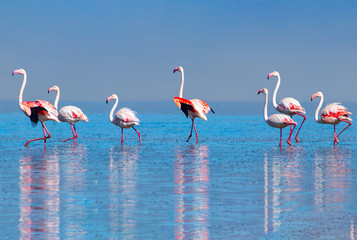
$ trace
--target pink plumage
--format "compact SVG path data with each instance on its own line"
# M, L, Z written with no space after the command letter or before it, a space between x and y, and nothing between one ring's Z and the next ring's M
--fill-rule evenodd
M115 114L113 119L113 114L116 107L117 107L118 101L118 96L115 94L112 95L106 99L106 103L113 99L115 100L115 103L110 113L109 118L112 123L120 127L121 129L121 137L122 135L121 144L123 145L124 138L123 135L123 129L126 128L133 128L137 133L139 138L140 146L141 144L141 136L134 126L139 124L140 120L136 117L136 112L126 107L119 109Z
M183 111L186 116L186 117L190 117L192 121L191 132L186 142L188 142L192 135L193 127L195 130L197 142L198 144L198 135L194 122L194 118L198 117L206 121L207 121L207 117L206 116L210 110L214 113L214 112L206 102L202 100L198 99L194 99L190 100L182 98L184 81L184 73L183 68L180 66L173 70L174 74L177 71L181 72L181 84L180 88L179 97L174 97L174 101L177 106Z
M25 144L27 147L29 143L33 141L41 140L43 139L46 147L46 139L51 137L49 132L44 123L44 122L49 120L59 122L57 115L58 115L56 108L52 104L47 101L42 100L32 101L27 101L23 102L22 99L23 93L26 83L27 79L27 75L25 69L19 69L13 71L12 75L19 74L24 76L22 85L20 90L19 97L19 103L20 109L24 112L26 116L30 117L32 123L37 124L38 121L40 121L43 129L44 137L28 140Z
M276 97L280 84L280 75L277 71L271 72L273 73L268 74L268 79L269 79L273 76L277 77L277 83L274 91L273 98L273 106L280 112L288 115L291 117L296 114L301 116L304 118L301 124L295 137L296 142L299 142L298 135L302 126L304 123L306 119L305 113L306 113L304 108L301 105L298 100L295 99L290 97L283 98L277 105L276 101Z
M263 93L266 95L264 110L264 119L270 127L280 128L280 140L279 145L281 148L282 138L282 129L288 126L294 126L290 131L289 137L287 141L288 144L291 145L291 136L296 126L296 122L294 122L290 116L283 114L274 114L268 117L267 111L268 95L268 90L265 88L258 91L258 94Z
M61 122L65 122L73 124L78 122L79 121L88 122L89 120L87 116L82 112L82 110L77 107L73 106L64 106L66 107L62 107L59 112L58 117Z
M66 107L62 107L58 113L58 118L61 122L65 122L70 123L71 128L73 135L73 137L63 140L62 142L68 141L68 140L72 139L75 141L76 138L78 138L78 134L76 130L75 123L79 122L77 121L82 121L87 122L89 121L88 117L84 114L80 108L73 106L64 106ZM58 109L58 104L60 96L60 91L59 87L55 85L50 88L49 87L48 94L52 91L56 91L57 92L56 97L54 104L54 108Z
M319 115L319 111L323 103L324 97L322 92L318 92L314 94L313 94L311 98L311 102L315 97L320 97L320 102L316 110L315 115L315 121L322 124L330 124L334 125L334 144L339 143L338 136L346 129L352 124L352 119L350 118L351 112L347 111L348 109L344 106L339 103L332 103L325 106L321 112L321 116L320 120L318 116ZM340 123L341 121L349 124L345 127L340 133L336 135L336 125Z

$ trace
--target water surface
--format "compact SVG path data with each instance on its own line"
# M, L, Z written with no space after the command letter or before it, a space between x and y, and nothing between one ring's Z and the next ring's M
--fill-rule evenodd
M356 165L357 142L354 124L340 136L340 144L334 147L332 143L333 126L319 125L312 120L313 107L301 132L301 142L290 147L285 143L288 132L285 128L283 147L278 148L279 130L270 128L264 121L262 115L262 104L222 103L211 103L217 115L209 114L207 122L197 119L196 124L200 141L196 145L194 135L189 143L184 142L189 134L191 121L172 103L122 103L137 111L142 123L137 129L141 132L143 145L139 146L137 135L133 129L125 129L124 146L120 145L120 129L109 122L108 116L111 106L100 103L77 103L90 119L90 123L77 123L79 137L76 142L59 142L71 136L69 124L46 122L52 137L48 140L46 149L42 142L34 142L27 148L22 146L28 139L40 137L42 133L40 126L33 128L28 118L11 101L0 116L1 167L0 172L0 222L2 239L36 238L43 239L279 239L354 239L356 235L357 211L356 199L357 186ZM294 117L295 121L302 122L298 117Z

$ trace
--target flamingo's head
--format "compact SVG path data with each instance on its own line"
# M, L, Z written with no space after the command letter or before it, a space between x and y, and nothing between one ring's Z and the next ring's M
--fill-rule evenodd
M111 100L114 99L118 99L118 96L115 94L113 94L106 99L106 103L107 103Z
M269 79L273 76L278 77L279 75L280 74L276 71L269 73L267 77L267 79Z
M317 92L311 96L311 101L316 97L322 97L323 96L322 92Z
M259 95L261 93L267 94L268 92L267 88L262 88L264 89L260 89L257 94Z
M173 74L174 73L177 71L181 72L182 73L183 72L183 68L180 66L176 68L173 70Z
M16 69L18 70L14 70L12 73L12 77L13 76L16 74L18 74L25 75L26 73L24 69Z
M57 91L58 92L59 91L59 87L55 85L53 86L50 88L49 87L48 93L50 93L52 91Z

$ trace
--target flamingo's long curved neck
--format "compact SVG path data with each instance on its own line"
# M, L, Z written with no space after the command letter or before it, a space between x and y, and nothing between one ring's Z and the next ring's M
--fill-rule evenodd
M27 75L25 71L23 81L20 91L19 96L19 103L20 109L23 109L21 110L26 111L23 105L22 106L23 98L23 93L26 83L27 79Z
M181 79L181 84L180 88L179 97L182 98L183 93L184 79L184 72L182 68L181 74L182 78Z
M315 121L319 123L322 123L322 121L323 120L319 119L319 115L318 117L320 109L322 106L324 99L324 97L322 93L320 97L320 102L316 110L315 115Z
M268 101L268 93L265 93L265 99L264 114L264 120L267 121L268 119L267 107Z
M54 106L57 110L58 108L58 104L60 96L60 90L58 87L56 97L54 102Z
M280 74L278 74L277 77L277 82L273 95L273 99L272 99L273 101L273 105L275 109L276 107L277 109L278 105L276 101L276 98L277 92L280 86Z
M113 122L113 117L114 111L116 108L118 104L118 98L115 98L115 103L113 107L110 112L109 117L110 121Z

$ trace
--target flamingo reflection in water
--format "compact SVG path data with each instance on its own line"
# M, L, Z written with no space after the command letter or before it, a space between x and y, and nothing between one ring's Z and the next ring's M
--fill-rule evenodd
M19 203L20 213L19 225L20 239L31 239L35 238L42 239L60 239L60 187L59 160L55 151L48 153L46 149L39 156L37 153L29 152L19 160L19 176L20 199Z
M337 148L332 149L316 150L314 162L314 188L315 192L314 201L315 209L319 212L330 211L329 206L333 204L333 210L338 209L343 210L347 201L347 200L351 185L350 179L351 171L351 155L352 157L351 149L341 149Z
M292 236L301 236L338 237L340 239L353 239L354 232L354 223L351 219L351 210L348 205L351 198L351 160L351 149L339 149L338 147L333 149L320 147L312 157L312 162L307 156L309 153L303 147L295 148L287 148L284 152L278 151L267 151L264 155L264 233L279 238L280 234L288 233ZM304 233L295 231L299 229L297 224L304 224ZM333 235L325 235L331 234L330 229L335 229Z
M110 239L116 239L119 237L125 239L137 239L137 219L139 219L137 202L138 196L137 184L138 180L138 167L139 153L138 155L139 148L137 147L126 146L122 147L115 146L109 149L109 202L110 234L109 232Z
M305 154L304 148L298 147L290 147L281 152L268 151L264 153L264 230L265 234L278 231L283 223L281 216L285 213L290 212L294 212L304 201L300 193L303 191L303 181L304 177L303 174L305 165L301 157Z
M354 230L354 214L350 212L351 210L348 203L350 202L353 197L353 184L352 169L351 167L353 159L352 150L348 147L341 148L337 147L332 148L320 148L316 150L313 160L313 174L312 178L313 186L313 204L314 214L319 215L319 221L315 221L314 228L320 229L321 238L331 238L331 235L323 235L324 233L328 233L330 229L334 229L335 232L333 236L338 236L338 239L356 239L356 234Z
M183 150L179 149L176 150L175 169L174 177L175 179L175 233L175 239L209 239L208 219L209 207L209 198L208 187L210 179L209 172L209 164L208 147L204 146L192 145Z
M65 206L61 211L62 220L61 223L61 230L62 234L61 238L68 239L85 239L90 229L90 223L87 218L94 209L88 207L87 201L90 196L90 189L94 189L88 178L88 168L86 164L88 159L87 146L73 142L67 145L62 145L58 152L61 157L61 188L62 196Z

